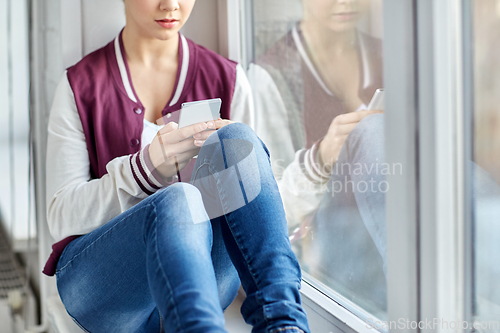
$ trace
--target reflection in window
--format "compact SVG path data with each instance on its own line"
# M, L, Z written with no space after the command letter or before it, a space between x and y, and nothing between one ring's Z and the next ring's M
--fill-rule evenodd
M255 97L256 131L269 148L274 172L277 177L287 216L292 244L303 269L318 284L341 295L344 302L353 303L365 311L382 319L386 318L386 286L385 193L389 190L386 175L402 172L402 166L384 164L383 114L379 111L365 111L376 90L383 88L382 65L382 25L381 0L253 0L255 58L247 70Z
M474 311L478 321L491 321L496 320L497 325L500 317L500 267L499 263L500 253L500 65L498 61L500 57L500 47L498 43L500 39L500 0L474 0L473 4L474 20L474 76L475 93L474 98L473 153L474 165L473 186L474 254L474 284L475 294ZM500 327L490 327L485 331L500 332Z

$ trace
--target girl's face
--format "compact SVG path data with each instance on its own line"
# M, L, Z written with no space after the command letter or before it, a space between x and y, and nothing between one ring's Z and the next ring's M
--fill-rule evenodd
M144 36L156 38L162 40L167 40L175 36L188 19L190 15L196 0L124 0L127 20L127 26L134 29L140 34Z
M354 29L361 18L368 10L370 6L370 0L303 0L304 14L304 20L313 20L320 23L323 26L335 32L341 32Z

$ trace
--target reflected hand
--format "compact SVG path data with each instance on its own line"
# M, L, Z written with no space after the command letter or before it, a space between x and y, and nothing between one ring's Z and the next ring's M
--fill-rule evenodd
M352 112L340 115L334 118L326 135L320 143L319 150L319 162L322 168L326 172L331 173L333 166L337 160L343 145L348 135L362 119L369 115L374 114L383 113L383 111L375 110L361 110L363 111Z

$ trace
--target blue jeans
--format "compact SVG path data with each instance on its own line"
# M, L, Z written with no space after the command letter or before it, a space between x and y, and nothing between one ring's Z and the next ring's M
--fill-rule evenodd
M59 260L56 274L59 293L68 312L79 326L90 332L225 332L223 310L231 304L241 283L247 295L241 310L245 321L253 326L253 332L309 332L306 315L302 307L299 290L301 281L300 267L289 243L284 210L275 180L271 170L267 148L247 125L231 124L212 134L200 151L193 174L192 184L178 183L162 189L90 233L76 239L67 246Z

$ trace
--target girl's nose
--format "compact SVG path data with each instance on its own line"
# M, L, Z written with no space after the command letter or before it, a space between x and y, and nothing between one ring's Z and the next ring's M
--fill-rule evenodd
M164 11L174 11L179 9L179 5L178 0L161 0L160 3L160 9Z

